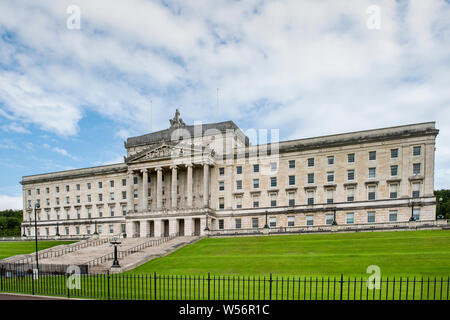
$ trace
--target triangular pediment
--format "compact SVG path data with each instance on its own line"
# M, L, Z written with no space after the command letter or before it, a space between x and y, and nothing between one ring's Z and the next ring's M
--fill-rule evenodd
M136 162L141 162L157 160L174 158L178 158L186 156L200 153L201 154L203 150L202 147L197 146L193 145L181 144L172 144L164 142L158 146L148 148L140 152L125 159L125 162L129 163Z

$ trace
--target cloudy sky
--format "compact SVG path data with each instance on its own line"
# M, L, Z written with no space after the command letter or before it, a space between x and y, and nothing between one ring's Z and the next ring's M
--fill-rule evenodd
M283 140L435 120L440 133L437 140L435 188L450 188L450 37L450 1L440 0L395 1L381 0L328 1L196 0L189 1L111 0L0 0L0 209L22 207L20 179L25 175L120 162L124 154L123 141L128 137L166 128L176 108L180 109L182 118L188 123L232 120L243 129L279 128Z

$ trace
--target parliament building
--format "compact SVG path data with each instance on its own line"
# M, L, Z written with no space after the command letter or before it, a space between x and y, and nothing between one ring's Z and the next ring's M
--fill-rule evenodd
M434 122L430 122L287 141L275 141L250 145L248 137L233 121L188 125L180 118L178 109L168 129L130 138L125 143L126 155L123 163L73 170L26 176L22 178L24 214L21 233L25 236L34 236L34 218L36 210L38 237L64 236L85 237L91 235L133 237L158 237L171 234L188 235L220 235L282 230L289 231L325 230L345 226L369 226L434 222L436 201L434 194L435 140L438 133Z

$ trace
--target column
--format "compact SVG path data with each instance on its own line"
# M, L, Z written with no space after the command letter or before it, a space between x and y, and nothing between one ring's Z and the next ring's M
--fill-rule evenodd
M209 207L209 164L205 163L203 165L203 205L205 208Z
M186 188L187 202L187 208L192 207L193 197L192 198L193 179L193 165L191 164L187 164L187 184Z
M171 193L171 197L172 207L173 209L177 208L177 166L171 166L172 172L172 178Z
M162 207L162 169L161 167L157 167L156 169L157 173L157 195L156 193L157 201L157 209L161 209Z
M142 197L142 210L144 211L148 211L148 169L142 169L141 171L143 174L143 178Z
M133 173L132 171L128 171L127 177L128 189L127 193L128 193L127 197L128 201L127 200L128 207L128 211L133 211L134 209L134 188L133 190L134 178Z

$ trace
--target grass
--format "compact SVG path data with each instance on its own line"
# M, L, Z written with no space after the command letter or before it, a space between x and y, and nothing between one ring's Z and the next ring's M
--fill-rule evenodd
M20 254L27 254L35 252L35 241L9 241L3 242L3 240L0 244L0 260L8 257ZM38 249L41 250L63 244L70 244L76 241L38 241Z
M200 274L233 275L266 275L271 274L289 276L337 276L341 274L348 276L367 276L366 270L369 265L376 265L380 267L382 276L448 276L450 268L450 232L442 230L422 231L372 232L337 234L321 234L218 238L206 238L196 243L182 248L167 256L153 260L129 272L139 274L148 273L188 275Z

